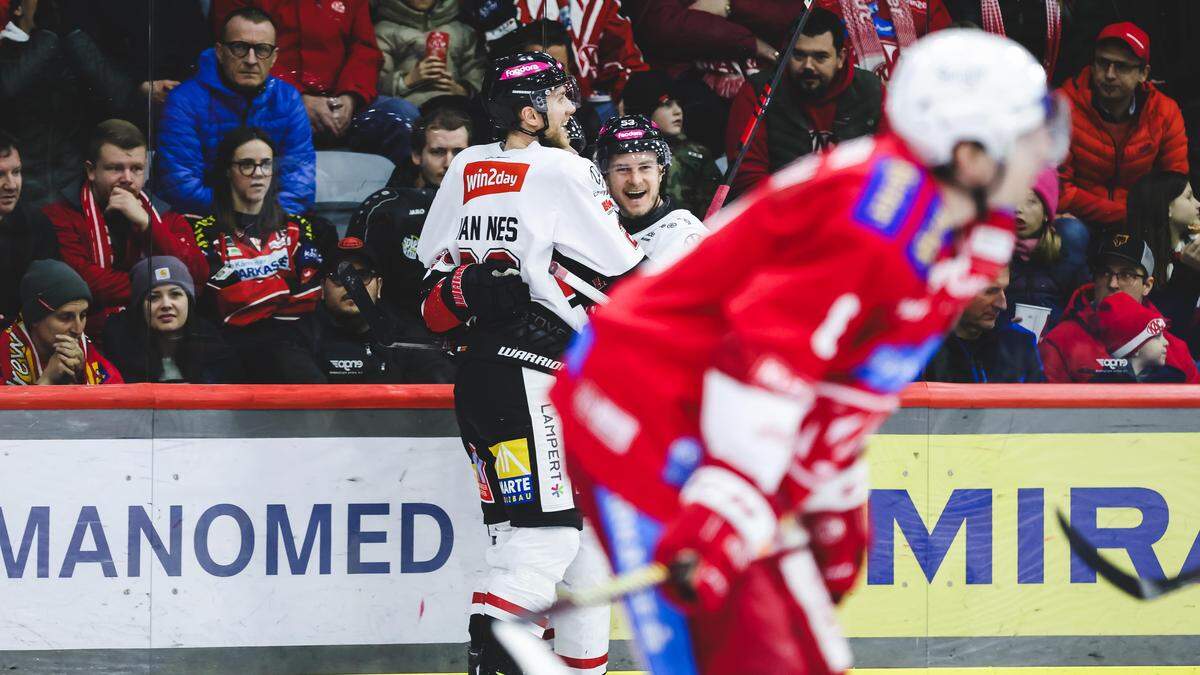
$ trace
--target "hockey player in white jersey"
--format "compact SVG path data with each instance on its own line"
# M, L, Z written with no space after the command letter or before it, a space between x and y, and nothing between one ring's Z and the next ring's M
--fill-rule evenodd
M612 118L604 124L597 139L596 162L605 178L608 189L618 206L621 225L643 248L653 267L666 266L696 246L708 232L705 226L686 209L678 208L669 196L661 192L662 181L671 164L671 150L656 124L640 114Z
M567 146L564 125L576 108L577 85L554 59L542 53L521 53L499 59L485 87L489 115L504 140L465 149L452 162L431 207L419 244L418 257L427 266L422 313L434 332L453 332L463 347L455 388L456 413L466 449L475 465L484 515L493 544L486 556L491 575L474 596L470 628L470 667L472 674L518 673L491 636L492 621L534 613L553 602L557 583L587 588L603 578L607 568L599 548L581 543L582 522L565 469L557 414L546 398L569 338L587 322L588 299L550 275L551 263L557 263L600 289L630 271L644 259L641 249L618 224L616 207L595 164L558 148ZM607 665L609 608L599 607L562 614L539 624L538 631L554 629L554 650L575 673L604 673Z

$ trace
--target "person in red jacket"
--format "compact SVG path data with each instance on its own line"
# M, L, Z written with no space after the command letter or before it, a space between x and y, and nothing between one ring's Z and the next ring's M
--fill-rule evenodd
M789 0L624 0L623 6L633 25L633 33L651 68L667 73L675 82L674 91L685 114L685 132L689 138L704 145L716 156L722 151L730 100L735 97L748 76L762 69L770 70L779 59L778 50L787 37L786 30L803 10L803 4Z
M1099 34L1092 63L1060 89L1072 103L1072 142L1070 155L1060 168L1062 191L1060 211L1077 217L1094 228L1109 229L1125 224L1127 192L1138 180L1152 171L1169 171L1187 174L1189 169L1187 141L1183 119L1179 106L1149 82L1150 39L1146 33L1131 22L1111 24Z
M253 7L268 13L277 31L278 56L270 74L289 83L301 92L318 147L339 147L386 156L399 164L408 157L413 122L420 115L417 107L401 98L378 96L377 87L383 56L378 46L367 0L214 0L210 19L218 34L228 14L240 8Z
M848 57L842 26L837 15L818 6L813 11L787 62L785 73L762 120L733 184L734 191L741 193L800 156L829 149L839 142L874 133L883 119L883 84L877 75L852 65ZM763 90L769 85L772 73L762 70L748 78L732 105L726 133L726 153L731 164L735 159L753 122Z
M1060 322L1041 341L1039 348L1047 381L1054 383L1080 383L1092 381L1096 376L1110 369L1112 356L1104 341L1098 321L1097 307L1108 297L1121 291L1158 313L1146 298L1156 282L1151 275L1156 266L1153 255L1143 240L1133 235L1119 233L1106 237L1096 249L1091 260L1094 282L1080 287L1071 298ZM1200 383L1200 375L1185 343L1170 333L1165 333L1168 342L1166 365L1182 371L1187 383Z
M147 141L137 127L127 121L112 119L98 124L90 140L83 181L64 189L59 200L42 209L54 228L62 259L80 274L91 290L93 300L87 325L89 336L99 336L107 317L120 311L130 300L130 267L150 253L173 256L183 261L195 279L207 279L208 266L191 233L191 228L182 215L171 211L143 190L146 178Z

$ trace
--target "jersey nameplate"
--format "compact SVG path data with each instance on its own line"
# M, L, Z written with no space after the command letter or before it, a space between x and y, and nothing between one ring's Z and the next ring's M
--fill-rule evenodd
M857 203L853 215L856 220L877 230L888 236L894 236L906 220L915 202L921 182L921 174L907 162L886 159L877 163L871 172L868 182Z
M463 172L464 190L463 204L475 198L486 195L513 192L519 192L522 188L529 165L520 163L489 161L468 162Z

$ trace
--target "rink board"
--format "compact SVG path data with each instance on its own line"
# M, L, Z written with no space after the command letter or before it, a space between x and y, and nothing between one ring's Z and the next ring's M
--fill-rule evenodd
M482 571L483 536L472 472L458 440L447 388L171 387L137 385L79 392L60 389L17 396L11 387L0 394L0 668L34 672L450 672L462 669L470 581ZM1172 387L1127 389L1046 387L1030 401L1028 389L920 386L907 393L905 406L871 442L872 518L877 533L862 580L842 613L862 668L993 667L1136 666L1200 666L1200 587L1149 603L1132 602L1075 563L1053 517L1059 507L1106 544L1109 559L1145 574L1173 574L1200 561L1200 394ZM623 625L614 627L613 668L635 668Z

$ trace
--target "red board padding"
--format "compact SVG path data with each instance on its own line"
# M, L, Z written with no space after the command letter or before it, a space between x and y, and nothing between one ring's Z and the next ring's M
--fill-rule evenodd
M212 410L235 409L422 409L451 408L453 385L197 385L133 384L93 386L0 386L0 410L127 409L195 409ZM951 408L1200 408L1200 387L1193 385L1003 385L961 385L937 383L915 383L903 392L902 405L906 407Z

